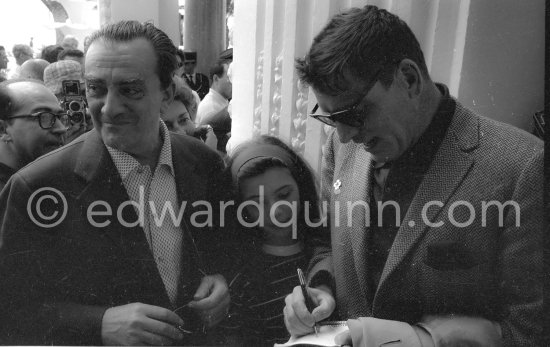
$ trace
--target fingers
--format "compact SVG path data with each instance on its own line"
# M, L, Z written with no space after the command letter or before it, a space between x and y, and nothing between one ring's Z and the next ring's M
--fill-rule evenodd
M147 344L160 345L165 345L183 341L183 334L174 326L184 324L180 317L169 310L164 308L155 306L138 303L109 308L105 313L102 320L101 334L104 345L143 345Z
M194 295L193 300L198 301L202 299L207 297L209 295L213 282L210 276L207 276L203 277Z
M292 293L285 298L285 303L286 305L283 311L285 319L285 324L288 330L291 335L302 335L312 332L315 321L314 317L308 311L305 305L305 302L300 287L298 286L294 288Z
M165 322L174 326L183 325L184 323L182 319L175 313L165 308L156 306L149 305L145 305L143 309L143 313L148 317L155 320Z
M171 324L161 321L149 318L143 321L144 325L143 327L146 331L155 335L175 341L181 341L184 337L181 331L175 326Z
M197 311L198 314L206 327L211 327L216 325L226 317L229 308L230 300L229 290L224 277L220 275L211 275L203 278L194 296L195 300L189 303L189 307Z
M197 310L208 310L213 309L222 304L229 301L229 290L226 282L223 276L219 275L210 275L204 277L194 296L194 300L188 306Z
M327 293L317 289L310 289L313 293L314 302L315 300L318 306L311 312L316 321L320 321L330 316L334 310L336 305L335 301L333 296Z
M349 330L347 330L335 336L334 341L336 345L343 346L347 345L350 346L352 345L352 340L351 335Z
M313 301L316 306L310 313L306 307L304 297L303 298L301 287L298 286L294 288L292 293L285 298L286 305L284 309L285 323L289 332L293 335L301 335L309 333L313 330L314 323L322 320L331 315L335 307L335 301L331 294L325 291L315 288L308 288L308 292L311 296Z

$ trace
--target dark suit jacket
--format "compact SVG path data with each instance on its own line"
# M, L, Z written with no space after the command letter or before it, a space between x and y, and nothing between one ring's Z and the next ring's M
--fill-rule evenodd
M0 342L4 344L101 344L100 331L103 313L107 308L137 302L174 309L169 300L141 226L123 226L138 219L133 207L128 206L122 210L122 221L117 218L117 208L125 201L130 200L114 164L97 132L93 130L73 142L40 158L14 175L0 196L0 279ZM210 261L213 255L222 261L224 253L216 206L225 198L224 193L227 183L220 157L200 141L188 136L171 134L172 153L179 202L187 202L183 219L188 222L181 228L184 233L182 277L183 282L178 305L190 301L204 273L220 273ZM59 225L52 227L39 227L28 217L27 202L33 193L44 187L51 187L63 194L67 204L67 214ZM201 200L213 203L213 227L194 227L189 221L192 214L204 208L204 204L193 208L192 203ZM91 203L102 200L112 207L112 216L93 216L93 222L106 224L101 227L94 226L86 215ZM54 214L59 205L46 198L40 208L46 216ZM198 319L183 309L180 313L191 331L198 327ZM183 343L200 343L201 334L195 334ZM106 211L105 207L96 206L92 211Z
M183 76L190 88L197 92L201 100L203 99L205 95L209 93L210 85L209 78L205 75L197 72L196 74L195 72L195 82L188 78L187 74L183 74Z
M540 140L516 128L474 114L457 103L453 119L442 142L407 209L402 210L402 222L390 250L377 287L369 288L366 235L370 232L365 225L365 210L357 205L349 215L348 202L369 201L371 185L372 156L360 145L340 143L336 132L331 133L324 152L322 188L325 200L330 201L331 233L331 247L319 243L311 267L312 284L334 284L338 312L342 318L370 317L416 323L429 315L454 314L481 317L498 322L502 329L504 346L534 346L540 344L542 299L542 237L544 221L542 213L542 172L543 148ZM510 205L500 213L496 206L488 207L483 217L483 201L516 202L520 209L519 216ZM423 222L423 212L431 223L443 222L438 227ZM458 326L454 333L467 337L471 337ZM464 202L473 205L472 212ZM336 212L339 216L338 226L335 218ZM504 219L499 223L499 213Z

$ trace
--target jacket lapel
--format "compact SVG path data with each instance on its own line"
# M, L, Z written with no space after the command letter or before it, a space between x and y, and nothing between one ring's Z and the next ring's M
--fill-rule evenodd
M336 233L333 235L332 242L341 253L340 262L335 266L349 275L350 268L355 277L346 279L348 293L346 293L348 302L347 312L341 312L346 315L353 315L370 311L370 300L373 296L369 292L366 270L366 258L368 227L366 229L365 210L361 205L354 206L350 221L348 214L351 208L350 203L370 202L372 159L370 154L361 147L353 143L340 145L337 151L334 175L331 189L332 200L340 205L331 206L331 222ZM360 293L355 292L360 289Z
M383 289L389 286L388 278L405 259L428 229L422 218L422 209L429 203L435 201L443 203L438 205L430 205L426 217L429 221L436 222L438 215L443 207L464 179L474 162L474 158L467 153L479 145L479 127L478 120L470 117L464 112L457 102L457 107L454 118L442 143L429 169L419 187L412 201L395 238L381 277L375 299L375 303Z
M88 219L87 210L90 205L97 201L103 201L111 207L112 215L107 219L111 222L103 227L97 227L90 225L91 229L101 233L125 253L133 253L142 258L147 255L154 262L153 258L144 235L143 229L138 225L132 227L124 226L121 222L132 224L139 219L133 206L127 206L122 209L121 221L117 215L117 210L123 203L130 200L119 174L105 146L96 130L91 130L86 137L75 166L74 173L85 181L84 187L76 199L82 207L81 218ZM97 210L105 211L105 207L98 207ZM88 220L85 221L90 224Z

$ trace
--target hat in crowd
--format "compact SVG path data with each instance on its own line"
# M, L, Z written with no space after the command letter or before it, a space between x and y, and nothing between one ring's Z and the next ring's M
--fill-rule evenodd
M233 59L233 48L229 48L221 52L219 56L219 60L222 61L232 61Z
M82 77L82 72L80 63L72 60L63 60L61 61L55 62L47 66L44 71L44 83L54 94L58 94L62 92L62 82L66 80L77 80L81 83L85 83Z
M195 51L185 51L183 52L184 56L184 61L187 62L196 62L197 60L197 52Z

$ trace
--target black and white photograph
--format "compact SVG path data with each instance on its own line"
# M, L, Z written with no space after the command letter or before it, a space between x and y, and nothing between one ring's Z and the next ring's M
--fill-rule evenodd
M544 282L549 278L548 245L550 192L545 187L545 154L549 88L546 20L550 13L542 0L0 0L0 277L0 345L177 346L530 347L550 344L548 308L544 304Z

